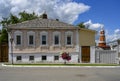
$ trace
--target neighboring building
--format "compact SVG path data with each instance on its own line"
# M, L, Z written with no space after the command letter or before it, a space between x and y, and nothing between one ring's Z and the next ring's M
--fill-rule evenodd
M118 55L120 59L120 39L116 39L118 40L113 40L115 41L108 42L108 46L109 44L111 48L111 50L117 50L119 54Z
M7 27L10 32L9 35L9 41L12 37L13 38L13 42L12 47L10 41L9 42L9 61L11 62L13 58L14 63L21 63L21 62L25 63L29 63L34 62L32 63L49 62L63 62L64 60L60 57L60 53L63 52L69 52L71 58L70 62L74 63L81 62L87 62L94 63L95 61L95 57L94 59L95 53L95 31L94 31L87 29L82 29L78 27L68 24L61 22L58 20L47 19L47 14L43 14L43 18L33 19L35 20L26 21L21 23L10 25ZM89 60L84 60L82 59L86 59L86 57L81 55L86 54L82 51L85 51L86 49L88 54L89 52L87 59ZM13 46L13 50L12 48Z
M85 62L86 64L86 62L90 63L88 62L93 63L95 62L95 37L96 31L91 30L89 29L81 28L79 31L79 38L80 52L79 50L80 54L80 60L81 58L80 62Z

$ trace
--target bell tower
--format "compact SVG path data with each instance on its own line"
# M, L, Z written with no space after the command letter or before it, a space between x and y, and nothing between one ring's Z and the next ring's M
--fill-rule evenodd
M103 28L104 27L101 27L99 40L98 46L101 47L106 47L106 43L105 32Z

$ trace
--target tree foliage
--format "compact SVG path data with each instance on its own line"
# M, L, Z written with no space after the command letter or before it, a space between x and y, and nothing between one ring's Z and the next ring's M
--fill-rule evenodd
M33 12L34 13L28 13L24 11L19 13L19 17L15 16L16 15L10 14L11 15L7 18L2 18L2 21L0 23L2 26L3 27L1 31L0 42L2 43L3 42L7 42L8 44L8 34L5 28L5 26L9 25L10 24L14 24L19 23L24 21L31 20L39 17Z
M79 26L81 28L86 28L84 24L84 22L79 23L77 26Z

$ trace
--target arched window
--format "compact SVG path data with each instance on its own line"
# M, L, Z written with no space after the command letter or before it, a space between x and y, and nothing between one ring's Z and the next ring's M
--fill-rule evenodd
M40 34L40 40L41 38L40 42L41 40L40 44L43 45L47 45L48 43L48 33L44 31L43 30Z
M14 32L15 38L15 43L17 46L22 45L22 32L20 31L16 31Z
M35 45L35 32L31 31L27 32L28 45L31 46L31 45Z
M54 46L58 45L57 46L60 45L60 32L56 31L54 32L53 33L53 45L56 45Z
M73 32L69 31L65 32L65 44L68 45L72 45L73 43Z

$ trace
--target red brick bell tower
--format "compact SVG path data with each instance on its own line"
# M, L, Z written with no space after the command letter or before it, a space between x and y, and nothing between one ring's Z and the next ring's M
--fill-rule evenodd
M106 41L105 32L103 28L104 27L101 27L99 39L98 47L99 47L105 50L109 50L110 48L110 46L106 45Z
M105 32L103 28L101 28L100 33L99 41L98 46L102 48L106 47L106 43Z

